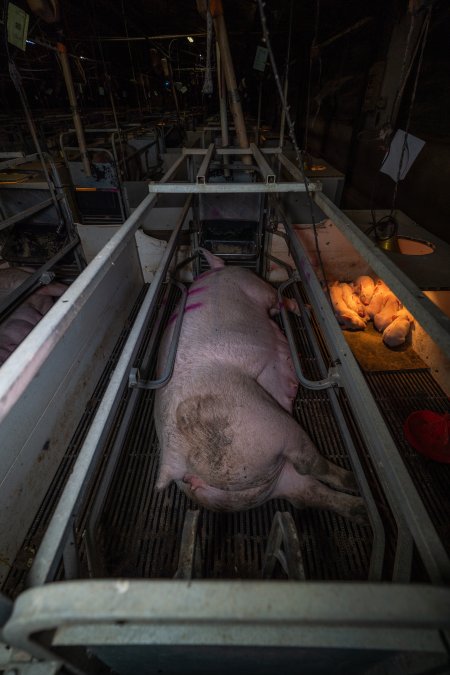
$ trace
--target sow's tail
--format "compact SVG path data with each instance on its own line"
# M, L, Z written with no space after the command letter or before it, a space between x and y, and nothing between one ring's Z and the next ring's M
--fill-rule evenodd
M203 255L207 261L209 265L212 270L216 270L225 267L224 260L216 256L206 249L199 247L198 249Z

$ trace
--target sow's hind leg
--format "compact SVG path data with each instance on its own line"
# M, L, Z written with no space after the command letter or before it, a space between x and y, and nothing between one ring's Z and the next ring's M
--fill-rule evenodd
M288 460L283 469L271 498L282 498L288 500L295 508L319 508L333 511L362 525L369 524L365 505L362 498L336 491L331 489L312 476L299 474Z

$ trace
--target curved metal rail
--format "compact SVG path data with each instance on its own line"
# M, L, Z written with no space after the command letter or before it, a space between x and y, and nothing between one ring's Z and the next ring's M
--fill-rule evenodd
M169 282L179 288L182 294L177 310L177 317L171 341L166 365L162 375L158 378L154 380L140 380L139 368L132 368L129 377L129 387L150 390L158 389L166 385L171 378L173 373L184 313L187 297L187 289L184 284L171 278Z
M281 284L278 289L278 297L281 317L284 329L288 342L295 371L297 378L302 385L308 389L321 390L337 386L339 381L339 374L336 369L330 368L328 378L315 381L306 378L302 371L301 366L296 347L288 315L283 303L282 292L289 286L301 280L295 273L291 278Z

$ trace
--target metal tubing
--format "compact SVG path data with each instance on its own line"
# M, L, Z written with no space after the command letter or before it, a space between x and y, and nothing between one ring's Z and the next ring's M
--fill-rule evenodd
M221 132L221 136L222 148L227 148L229 144L228 119L227 118L226 89L224 72L220 58L220 49L216 40L216 58L218 82L218 89L220 108ZM229 161L227 156L224 156L223 160L224 168L224 175L229 178L230 175L228 166Z
M235 126L239 144L241 148L248 148L249 146L243 113L236 80L223 11L222 0L214 0L214 2L210 2L209 9L213 18L216 35L218 43L226 81L229 94L229 100ZM251 164L251 158L247 154L244 158L244 163Z
M282 150L284 143L284 135L286 115L284 106L282 106L281 119L280 123L279 146ZM284 100L287 101L288 83L288 70L286 69L285 81L284 82L283 92Z
M361 463L351 434L342 412L336 388L331 388L328 392L332 408L346 448L349 455L351 466L356 476L359 488L366 504L374 536L368 576L368 581L376 581L381 579L382 575L385 547L385 533L383 524ZM302 312L302 317L307 335L313 347L321 372L325 373L326 367L312 328L309 311L303 304L295 286L294 294ZM399 565L398 573L393 575L394 580L401 581L408 581L404 573L401 579L397 578L404 569L410 570L405 559L403 567ZM412 538L407 530L403 528L408 534L409 547L402 546L402 550L412 550ZM401 538L399 533L399 543L406 544L405 537ZM401 527L398 532L402 532Z
M4 315L11 307L11 311L23 297L27 293L41 285L49 283L45 278L46 273L60 260L68 253L76 247L79 243L78 237L61 250L35 272L31 274L22 284L9 294L7 298L0 304L0 318L4 319Z
M330 388L328 393L335 416L349 454L353 470L357 478L361 492L364 497L374 535L368 579L373 581L381 579L384 558L385 544L385 534L382 522L352 438L342 412L336 388ZM397 543L392 577L394 582L407 582L410 577L413 549L413 540L410 532L402 516L396 518L397 532ZM312 328L309 309L305 307L295 286L294 293L299 306L307 333L315 352L322 374L327 370ZM270 256L278 265L287 268L289 276L293 274L293 269L282 261ZM278 232L274 232L280 236L287 237Z
M216 183L196 184L188 182L182 182L166 184L161 183L149 183L149 192L154 193L167 193L171 194L175 193L190 194L209 194L220 193L233 194L242 193L246 194L251 193L273 193L290 192L306 192L305 185L302 183L237 183ZM309 183L309 191L311 191L322 188L314 183Z
M82 161L86 176L91 177L92 175L90 164L87 155L85 138L81 118L78 109L76 96L66 46L61 43L57 43L58 55L61 65L67 90L76 133L78 141Z
M200 167L197 174L196 179L197 184L205 184L209 172L210 164L212 160L214 155L215 147L214 143L211 143L208 148Z
M278 158L283 166L288 170L293 179L299 181L303 183L305 180L300 171L282 152L279 152ZM312 186L313 184L308 181L309 190L313 189Z
M405 519L419 551L432 582L437 583L450 580L450 561L438 534L413 483L367 385L356 361L344 338L305 251L287 218L283 214L285 227L291 244L291 253L303 282L309 290L309 294L314 300L317 320L328 340L328 344L334 346L333 360L340 360L339 371L349 399L373 461L374 466L380 478L393 513L399 523Z
M278 289L278 299L280 307L280 312L283 325L290 349L292 359L297 378L302 385L306 388L316 390L322 390L338 385L339 376L337 372L331 372L328 378L316 381L309 380L304 375L301 369L301 365L298 356L294 338L287 313L283 303L282 293L285 288L299 280L293 277L280 285Z
M149 317L156 307L159 291L168 269L177 244L177 240L185 219L181 218L173 231L157 271L147 293L110 381L70 476L53 515L36 556L29 577L29 583L33 586L44 584L50 579L58 564L60 556L64 548L66 538L70 530L71 519L80 503L101 452L102 445L108 434L108 425L112 420L119 404L121 395L127 382L130 366L136 354ZM186 218L190 206L190 198L182 208ZM133 221L136 210L128 220Z
M54 203L53 198L48 198L28 208L21 212L9 217L5 220L0 223L0 231L10 226L19 221L24 220L32 215L41 211ZM59 200L62 198L60 195L55 198Z
M306 577L297 530L292 515L288 512L283 512L277 511L274 516L268 539L265 553L262 565L262 578L271 578L275 569L277 560L280 564L289 580L305 581Z
M107 464L102 475L102 480L96 492L94 500L91 506L85 529L83 535L85 540L90 577L104 577L104 572L101 558L96 548L95 532L100 513L108 492L111 480L113 476L127 432L137 404L140 399L139 389L135 388L131 393L126 403L126 408L124 412L108 458ZM147 371L157 340L165 308L161 307L156 318L151 336L142 359L142 370Z
M198 575L199 571L200 551L199 552L200 544L198 540L198 525L200 510L188 510L185 516L183 527L178 566L173 579L191 579Z
M139 380L139 370L135 368L131 370L129 378L129 386L133 388L137 388L149 390L159 389L166 385L171 378L173 373L183 318L187 297L187 289L184 284L175 280L170 281L179 288L182 294L181 299L177 307L178 313L170 345L166 366L161 376L154 380Z
M255 143L250 143L250 147L254 158L263 176L266 183L276 183L276 177L272 169Z
M283 634L283 647L343 647L347 649L386 649L387 643L392 651L416 651L418 642L421 648L446 656L445 643L440 632L449 626L450 606L450 590L444 586L435 588L425 584L421 585L335 582L282 583L278 581L226 580L160 580L112 579L104 580L61 582L25 591L16 600L13 612L3 631L6 641L38 657L44 650L42 644L46 635L53 637L50 648L58 642L86 647L103 644L165 645L165 649L181 644L193 646L200 645L269 645L280 648L280 634Z
M55 346L63 339L65 332L75 319L86 301L92 296L102 280L128 244L146 213L154 204L157 197L151 193L142 201L127 220L67 290L64 295L63 301L59 299L42 321L37 324L31 333L17 348L14 359L8 359L2 366L2 376L0 380L0 422L2 421L39 371L42 364L51 354Z
M326 195L315 193L313 198L318 207L325 213L341 231L355 248L405 305L415 318L423 327L434 342L441 348L448 358L450 358L450 319L431 301L422 292L389 258L383 251L373 244L363 232L343 213L337 208Z
M22 155L19 157L13 157L4 161L0 162L0 171L13 168L22 164L32 162L39 158L39 153L35 153L27 156ZM2 158L5 153L1 153Z
M376 581L381 579L383 566L385 547L385 533L383 524L361 463L350 431L343 415L336 388L330 388L328 394L335 418L343 438L358 485L367 507L374 536L368 577L369 581ZM322 375L326 373L326 366L323 358L312 327L309 310L305 307L296 285L293 289L295 298L301 311L301 317L311 346L316 356L319 369ZM407 560L402 560L405 564L400 566L393 576L394 580L401 581L407 581L405 569L411 570L407 564ZM290 277L294 271L292 267L269 253L268 257L277 264L285 268ZM412 538L406 528L399 528L399 538L402 544L406 544L406 537L401 538L401 533L407 531L409 546L403 546L403 550L410 550L412 546Z

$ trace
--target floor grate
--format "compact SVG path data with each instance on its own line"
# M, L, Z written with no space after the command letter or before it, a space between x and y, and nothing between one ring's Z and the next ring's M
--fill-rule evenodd
M415 485L444 544L450 554L450 464L439 463L428 459L414 450L404 438L403 425L409 415L414 411L426 409L441 413L450 411L449 399L433 378L429 369L420 370L365 373L366 378L374 397L377 402Z
M136 301L125 325L106 364L98 383L90 399L54 478L36 515L8 576L5 580L2 590L8 597L15 597L24 589L27 576L33 560L63 489L81 448L104 392L109 382L110 376L117 362L127 338L136 315L144 298L147 286L144 286Z

